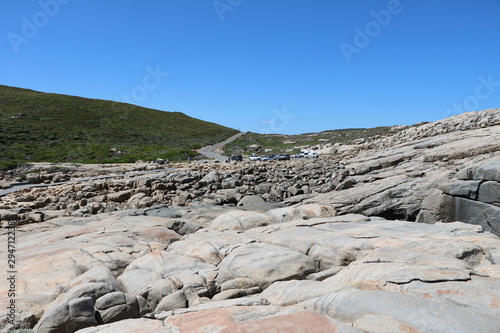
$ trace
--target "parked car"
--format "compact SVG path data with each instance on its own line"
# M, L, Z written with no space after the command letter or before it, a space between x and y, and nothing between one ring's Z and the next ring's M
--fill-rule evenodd
M302 150L300 154L301 155L305 158L317 158L319 157L318 153L313 150L309 149L305 149L307 150Z
M282 161L286 160L290 160L290 155L288 154L282 154L278 155L278 160Z
M230 160L233 161L239 162L243 161L243 157L240 155L233 155L235 156L231 156Z
M271 160L277 160L278 158L278 156L276 155L270 154L272 155L268 155L266 160L268 161Z
M254 153L250 155L249 158L250 161L260 161L261 159L261 157Z

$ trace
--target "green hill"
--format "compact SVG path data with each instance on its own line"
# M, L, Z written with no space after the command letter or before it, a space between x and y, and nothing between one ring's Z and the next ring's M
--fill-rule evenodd
M10 167L20 164L42 161L47 162L75 162L84 163L133 162L139 159L148 160L159 158L186 158L197 154L191 150L222 141L239 131L190 117L180 112L165 112L117 102L46 93L0 85L0 167Z
M261 150L265 150L274 154L287 152L290 153L296 153L300 152L301 148L314 146L319 144L324 145L328 143L333 144L337 143L346 144L352 143L359 139L375 138L394 134L409 127L405 126L398 126L394 127L388 126L383 127L367 128L357 128L330 130L317 133L308 133L296 135L270 134L261 134L249 132L240 137L236 140L224 146L224 152L228 155L241 153L246 154L259 152L254 149L255 145L259 146ZM418 126L424 123L413 125Z

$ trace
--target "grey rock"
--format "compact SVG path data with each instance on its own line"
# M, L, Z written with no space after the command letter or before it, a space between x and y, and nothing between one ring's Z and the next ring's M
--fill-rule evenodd
M57 333L74 332L80 329L97 325L98 323L94 314L94 304L92 298L86 297L58 303L54 303L49 307L35 327L34 330L38 333Z
M442 198L440 210L441 219L446 222L451 221L459 221L477 225L480 225L484 230L489 231L497 235L500 235L500 207L489 204L457 197L453 197L445 195Z
M265 213L270 216L275 222L280 223L295 220L302 219L302 215L301 213L297 208L293 207L283 207L285 208L280 208L269 210L269 211Z
M341 287L323 283L318 281L296 281L292 281L276 282L269 286L261 295L261 297L273 305L286 306L297 304L307 300L317 298L339 290Z
M125 296L123 292L115 292L109 293L97 299L95 303L95 307L99 310L103 310L117 305L121 305L125 303Z
M68 301L84 297L89 297L95 300L100 297L108 293L115 291L116 289L112 288L109 284L98 282L93 283L86 283L72 287L71 287L64 298Z
M500 265L500 249L492 249L487 252L486 257L491 263L496 265Z
M85 297L81 298L75 299L68 301L69 314L71 318L89 318L92 323L96 323L94 315L94 300L90 297Z
M297 186L291 186L287 188L287 190L292 196L296 196L299 195L304 194L304 191L300 188L295 187Z
M426 283L418 280L405 284L391 286L390 290L395 291L402 294L406 294L425 299L443 303L457 304L468 310L472 313L476 312L482 315L494 318L500 318L500 310L498 307L498 301L500 298L500 278L490 278L475 276L468 282L450 281L438 283Z
M220 287L221 292L226 290L235 289L247 289L251 288L256 287L256 286L255 282L249 279L245 278L237 278L223 283Z
M81 330L77 333L98 333L102 332L111 333L126 333L137 332L160 333L172 333L172 331L164 326L162 322L158 320L144 319L126 319L128 320L123 320L117 323L112 323L95 327L87 328Z
M250 211L243 211L235 210L221 215L214 219L209 225L209 229L220 230L245 230L257 227L266 226L275 222L267 215L261 213Z
M473 170L473 178L476 180L490 180L500 182L500 158L496 158L485 162Z
M36 223L38 223L43 222L45 218L45 214L42 212L33 212L28 215L28 219Z
M222 180L221 185L223 189L231 189L241 185L241 181L232 177L229 177Z
M69 310L68 306L68 302L63 302L59 303L53 303L47 308L42 317L34 328L35 333L65 333L67 328L66 324L70 318Z
M496 332L500 330L500 320L479 314L470 315L469 311L458 305L448 303L444 304L420 298L393 292L369 290L345 289L319 298L303 302L301 306L306 309L332 317L345 322L353 322L368 315L386 316L404 324L409 329L424 332L452 332L456 333L463 332Z
M106 324L126 319L139 317L139 306L138 301L135 295L122 293L123 292L116 292L105 295L97 300L95 306L99 313L102 323Z
M303 278L309 274L316 271L316 267L313 259L300 253L283 247L266 244L253 243L241 246L235 249L228 255L224 258L218 266L219 270L219 274L216 281L221 284L230 280L241 277L250 279L263 288L265 288L276 281L297 278Z
M200 184L203 186L214 184L220 182L220 175L218 171L216 170L212 170L214 171L211 171L199 181L199 185Z
M321 272L311 274L306 277L306 279L311 280L318 281L322 281L339 273L344 267L340 267L336 266L325 270L319 271Z
M125 191L113 192L112 192L107 195L107 199L111 201L121 203L126 201L131 198L131 193L133 193L129 190L123 190Z
M256 294L262 291L261 287L256 286L258 287L254 287L242 289L229 289L222 291L214 296L212 298L213 301L217 301L236 298L245 297L251 295Z
M183 220L175 219L176 220L169 221L167 224L167 228L171 229L172 230L181 235L185 235L193 233L197 231L202 228L202 226L196 223L187 220Z
M147 298L149 292L154 281L161 279L163 277L157 272L148 270L136 269L134 270L129 270L123 273L117 280L120 286L122 291Z
M185 308L188 306L188 302L184 293L185 292L179 291L177 291L164 297L162 299L157 306L155 310L157 312L175 310L173 309Z
M457 181L450 183L439 185L439 189L443 191L443 192L452 196L457 196L475 200L477 199L479 187L483 181Z
M232 203L236 204L241 197L241 195L242 194L238 193L238 189L225 189L227 190L222 190L223 198L225 203Z
M94 300L108 293L120 290L119 286L112 273L107 267L101 266L97 266L70 281L67 287L68 291L64 298L68 301L74 299L89 296Z
M179 289L183 287L182 283L172 279L163 279L159 280L155 280L151 287L151 291L148 294L147 299L148 305L153 308L157 306L160 301L165 297L169 295Z
M0 210L0 220L13 221L19 220L19 216L18 213L12 211L6 210Z
M479 189L479 195L477 199L478 200L485 203L494 203L499 204L500 202L500 183L498 182L489 181L482 183Z
M261 197L253 195L247 195L240 199L237 205L240 206L250 206L255 205L264 204L265 202Z

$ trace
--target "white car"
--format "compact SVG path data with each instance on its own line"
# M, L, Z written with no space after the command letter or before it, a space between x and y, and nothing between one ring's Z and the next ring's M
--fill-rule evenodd
M254 153L250 155L249 158L250 161L260 161L261 159L261 157Z
M309 149L306 149L301 151L300 155L302 155L302 157L310 159L311 158L317 158L319 157L318 153L313 150Z
M320 156L315 152L310 152L306 154L304 154L304 158L309 158L307 159L313 158L317 158Z

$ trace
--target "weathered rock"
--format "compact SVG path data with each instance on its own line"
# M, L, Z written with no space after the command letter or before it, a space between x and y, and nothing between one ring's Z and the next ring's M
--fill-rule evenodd
M7 189L12 187L11 183L6 181L0 181L0 189Z
M439 215L443 221L447 222L452 221L460 221L481 226L484 230L492 232L500 236L500 207L489 204L463 198L444 195L441 202L440 201Z
M128 320L123 320L118 323L114 323L100 326L83 329L77 333L95 333L99 332L116 333L140 333L144 332L153 333L173 333L170 329L165 328L162 322L157 320L143 319L126 319Z
M261 295L262 298L267 300L270 304L280 306L287 306L297 304L307 300L317 298L339 290L341 288L330 284L323 283L316 281L296 281L276 282L274 283L265 290Z
M425 332L475 332L479 331L490 332L497 332L500 328L500 320L487 316L475 313L474 315L462 307L451 303L442 304L417 297L391 292L371 290L358 290L353 288L338 291L322 297L306 301L300 304L303 308L335 318L344 322L354 322L368 315L384 316L392 319L389 325L393 325L393 321L401 323L409 330Z
M58 303L54 303L44 314L43 316L34 328L35 332L40 333L74 332L80 329L97 325L98 323L94 315L94 303L91 297L84 297Z
M278 223L290 221L300 219L302 219L302 215L301 213L297 208L293 207L283 207L285 208L280 208L269 210L266 214L270 216L274 221Z
M250 279L263 288L265 288L276 281L297 278L302 278L316 270L314 261L310 258L298 252L278 246L265 244L254 243L241 246L235 249L228 255L224 258L218 266L219 270L219 274L217 278L217 283L221 284L227 281L237 278L242 277Z
M255 240L238 233L228 231L222 232L214 230L201 230L171 245L166 251L169 253L189 256L217 266L234 247L253 242Z
M294 220L314 218L315 217L331 217L336 216L336 212L331 206L312 204L307 205L300 205L296 207L288 207L280 208L269 210L266 214L272 217L274 221L280 223Z
M251 295L256 294L262 291L263 290L259 287L250 287L252 288L238 289L229 289L222 291L214 296L212 298L213 301L223 300L244 297Z
M110 193L107 195L107 199L114 202L118 202L119 203L124 202L131 198L131 191L129 190L124 190L126 191L114 192Z
M216 230L245 230L257 227L264 226L268 225L275 222L268 216L257 212L249 211L243 211L235 210L221 215L216 218L210 223L209 228Z
M479 189L479 195L477 199L479 201L486 203L499 204L500 202L500 182L487 181L482 183Z
M333 318L367 331L415 330L424 331L498 331L499 238L488 232L498 217L488 208L498 208L497 156L500 115L498 111L468 114L448 120L414 127L383 138L358 140L355 145L335 146L338 156L316 160L230 165L188 165L185 169L168 171L160 174L25 190L2 199L3 205L25 222L33 210L59 209L78 216L61 218L20 226L16 248L23 256L18 273L24 278L17 294L18 306L39 318L45 308L44 323L48 316L61 317L61 328L75 316L87 323L92 312L89 305L96 301L97 320L103 322L144 315L162 320L183 317L179 322L124 320L102 328L112 331L119 327L129 331L136 329L133 323L141 322L140 331L164 330L170 332L192 324L193 330L206 324L207 315L211 323L226 325L228 331L245 330L258 319L257 329L274 330L283 318L295 324L286 331L301 330L301 322L308 322L306 332L316 323ZM237 203L244 205L240 209L267 212L280 199L297 206L279 211L271 222L237 223L235 230L211 230L206 228L226 229L228 222L216 226L215 221ZM441 217L457 213L457 203L465 212L475 205L481 209L469 214L477 225L459 223ZM84 269L98 266L108 267L105 278L81 274ZM413 220L419 212L427 217L426 222L447 221L433 225L392 221L398 219ZM54 292L64 286L65 291L48 307ZM131 192L127 200L107 198L124 192ZM351 212L379 215L370 217L345 214ZM122 209L156 204L152 209ZM320 312L299 311L300 306ZM5 309L5 300L0 299L0 309ZM256 215L246 212L239 215Z
M188 306L188 302L185 295L183 291L178 291L173 293L166 296L160 301L155 310L156 312L174 310L174 309L185 308Z
M475 312L494 318L500 318L500 310L499 306L500 296L500 278L490 279L483 277L473 276L468 282L452 281L437 283L426 283L418 280L412 281L407 284L395 285L391 286L391 290L404 294L413 295L417 297L440 302L456 304Z
M166 225L166 227L172 230L181 235L185 235L193 233L203 228L202 227L202 226L196 223L186 220L182 220L174 219L176 220L169 221Z
M120 289L128 293L141 296L146 298L154 282L158 280L162 279L162 275L155 271L148 270L142 269L133 269L135 270L130 270L118 277L118 281L120 285Z
M139 306L138 301L135 295L123 293L124 292L114 292L105 295L96 300L95 307L97 310L101 320L105 324L115 322L121 320L132 318L139 318Z
M498 159L493 159L480 164L479 166L472 171L472 175L473 179L478 180L488 180L493 181L500 182L500 159L496 158Z
M478 195L479 187L483 181L456 181L456 182L444 184L439 186L439 187L443 192L452 196L457 196L466 198L476 200Z
M417 217L417 221L421 222L430 223L437 221L442 221L446 222L455 221L461 221L473 224L479 225L486 230L494 233L500 236L500 208L497 203L500 202L500 184L496 179L500 171L497 169L500 165L500 161L497 157L492 159L463 169L458 173L457 177L464 180L457 181L440 186L441 192L437 191L433 192L429 198L423 201L421 211Z
M237 205L240 206L249 206L261 204L265 203L265 202L261 197L253 195L248 195L246 196L245 196L239 200Z
M220 309L214 309L172 316L165 320L165 326L176 332L200 332L208 328L213 332L229 333L234 332L285 332L298 333L315 332L319 333L336 332L360 332L340 322L324 317L312 312L294 309L290 309L268 306L262 307L255 306L251 307L232 307Z

